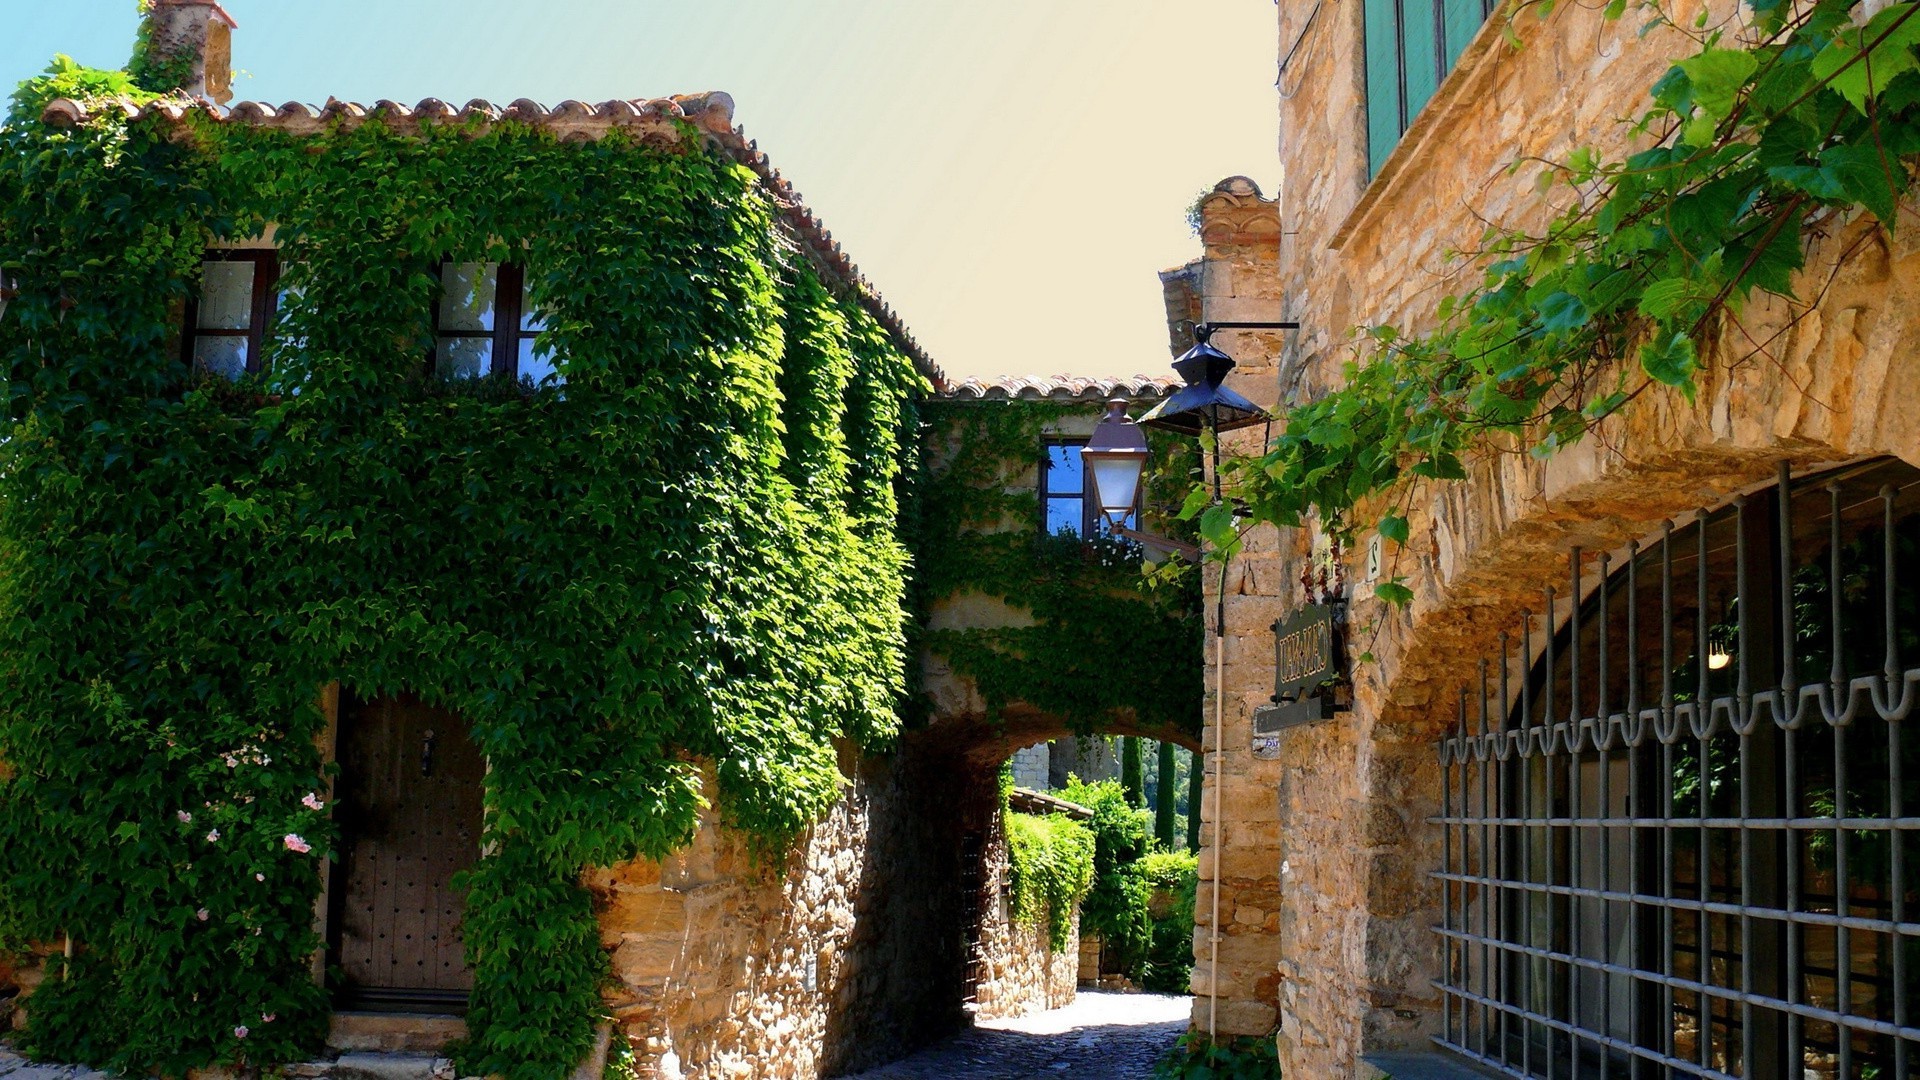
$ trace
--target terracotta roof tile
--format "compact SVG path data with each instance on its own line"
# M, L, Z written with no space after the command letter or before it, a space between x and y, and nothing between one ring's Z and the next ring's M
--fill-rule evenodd
M277 107L263 102L244 101L225 109L205 99L165 98L142 107L126 100L93 106L62 98L47 104L41 119L56 126L76 126L97 112L116 111L131 120L149 119L182 126L192 114L225 123L244 123L300 135L321 135L336 124L348 128L377 121L402 132L426 123L490 123L509 120L551 131L563 140L596 139L616 129L632 132L644 142L677 146L684 138L680 124L689 122L707 141L755 172L780 211L795 242L831 276L849 288L940 391L947 389L947 379L891 308L764 154L733 122L734 100L723 91L649 99L611 100L596 105L569 99L550 109L526 98L501 106L478 98L457 108L437 98L426 98L412 107L383 99L370 106L331 99L321 108L293 101Z
M1104 402L1116 396L1136 401L1155 400L1166 397L1181 385L1178 379L1137 375L1130 378L1092 378L1060 376L1050 378L1018 376L986 381L971 378L946 385L938 395L943 399L960 401L977 400L1046 400L1062 402Z

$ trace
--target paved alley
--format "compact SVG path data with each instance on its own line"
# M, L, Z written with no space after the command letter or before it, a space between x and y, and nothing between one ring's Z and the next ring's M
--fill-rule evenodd
M1143 1080L1150 1075L1153 1062L1171 1046L1187 1026L1192 998L1183 996L1082 991L1068 1007L1016 1019L989 1021L901 1061L847 1078L851 1080L1019 1080L1066 1077L1088 1080Z

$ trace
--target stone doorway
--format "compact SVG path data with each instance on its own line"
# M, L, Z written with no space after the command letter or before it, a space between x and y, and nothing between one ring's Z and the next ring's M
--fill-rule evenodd
M335 1003L344 1010L463 1014L473 982L460 931L465 900L452 884L453 875L472 866L480 854L484 761L462 717L447 709L426 705L412 695L366 698L345 691L339 710L337 808L341 829L341 858L330 892L328 936L329 963L341 973Z

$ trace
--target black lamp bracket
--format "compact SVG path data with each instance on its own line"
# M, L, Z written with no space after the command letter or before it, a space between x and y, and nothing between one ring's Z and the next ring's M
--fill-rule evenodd
M1220 321L1218 322L1201 322L1194 325L1193 332L1196 343L1207 343L1215 332L1224 329L1236 330L1243 329L1265 329L1298 330L1300 326L1299 322L1241 321Z

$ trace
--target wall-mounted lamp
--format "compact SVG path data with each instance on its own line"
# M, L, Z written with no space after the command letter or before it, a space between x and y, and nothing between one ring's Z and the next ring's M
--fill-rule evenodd
M1715 671L1725 670L1731 663L1733 656L1733 635L1731 630L1722 624L1711 628L1708 634L1706 664L1709 669Z

